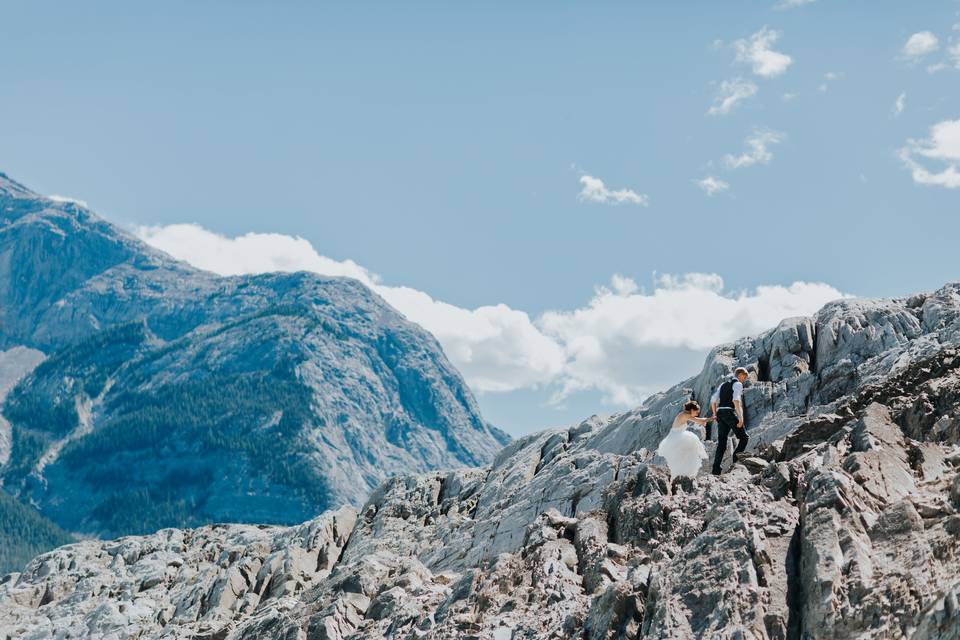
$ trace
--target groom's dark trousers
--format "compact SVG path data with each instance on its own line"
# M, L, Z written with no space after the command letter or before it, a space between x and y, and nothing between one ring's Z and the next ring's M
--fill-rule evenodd
M717 444L712 473L718 476L721 472L721 465L726 449L729 435L734 435L737 439L737 445L734 451L734 458L745 450L748 441L748 437L744 428L738 428L736 411L722 408L717 413L717 422L718 430Z

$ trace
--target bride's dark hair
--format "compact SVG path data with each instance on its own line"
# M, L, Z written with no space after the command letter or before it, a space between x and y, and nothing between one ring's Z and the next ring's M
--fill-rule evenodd
M684 406L684 411L690 412L694 410L699 410L700 406L698 402L692 400L687 402Z

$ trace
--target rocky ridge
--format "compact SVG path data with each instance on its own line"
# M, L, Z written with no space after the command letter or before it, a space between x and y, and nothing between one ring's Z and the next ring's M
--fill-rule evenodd
M810 317L786 320L769 332L714 349L700 374L624 414L539 433L506 446L487 468L394 477L379 486L359 512L344 510L292 528L256 530L262 539L283 540L284 550L249 538L252 528L231 526L69 546L39 557L0 585L0 625L12 637L183 638L477 638L501 640L524 638L913 638L921 640L960 639L960 284L949 284L936 292L898 300L841 300ZM673 482L651 452L682 403L692 395L703 399L717 380L738 365L750 367L752 382L746 393L752 439L749 457L725 466L726 474ZM282 551L307 560L286 565L279 579L267 559ZM290 542L303 527L322 532L312 543ZM311 549L326 548L335 561L314 562ZM199 583L181 578L185 566L208 577ZM136 548L117 569L119 548ZM196 559L201 547L209 550L203 566ZM287 585L279 595L270 586L276 581Z

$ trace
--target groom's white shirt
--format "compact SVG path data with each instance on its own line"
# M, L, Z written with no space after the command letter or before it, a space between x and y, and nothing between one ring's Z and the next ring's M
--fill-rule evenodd
M732 391L733 393L733 401L741 400L743 392L743 384L738 380L734 382ZM721 383L714 391L710 401L711 405L719 403L719 396L720 386L725 383Z

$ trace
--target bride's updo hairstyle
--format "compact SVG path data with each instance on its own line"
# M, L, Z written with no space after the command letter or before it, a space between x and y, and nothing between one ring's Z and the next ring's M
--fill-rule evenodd
M684 406L684 411L691 412L695 410L699 410L700 406L698 402L692 400L687 402Z

